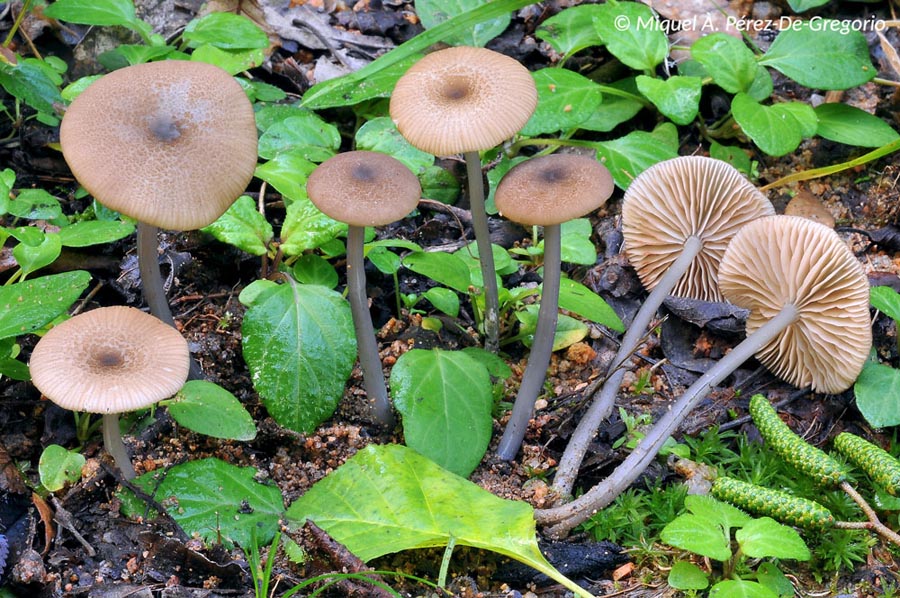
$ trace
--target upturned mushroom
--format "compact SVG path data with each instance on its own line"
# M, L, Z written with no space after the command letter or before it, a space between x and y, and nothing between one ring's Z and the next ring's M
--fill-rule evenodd
M518 452L549 366L558 317L558 301L561 271L561 224L589 213L601 207L611 195L614 188L612 178L606 167L590 156L557 154L530 159L515 166L503 177L495 193L496 204L501 216L527 226L543 226L544 244L543 281L539 314L533 342L525 372L508 422L498 447L498 456L505 460L512 460Z
M626 370L623 366L637 348L650 322L668 294L703 300L722 300L715 281L718 267L729 241L747 223L775 213L771 203L733 167L723 161L700 156L684 156L660 162L638 175L626 191L622 208L623 229L626 254L645 287L651 291L627 329L601 388L570 438L554 478L553 488L563 495L570 495L581 462L591 440L602 422L610 413Z
M76 98L67 109L60 126L60 142L65 159L79 183L102 204L138 221L138 260L145 300L152 313L167 323L174 324L159 270L157 233L159 228L183 231L201 228L217 220L240 195L252 179L257 159L257 134L253 109L241 86L226 71L206 63L176 60L135 65L116 70L95 81Z
M144 408L173 395L183 386L188 376L190 360L187 342L174 328L135 308L115 306L100 308L80 314L54 327L41 338L33 350L29 364L33 383L46 398L68 410L102 414L104 446L126 479L134 479L135 471L123 442L119 428L119 414Z
M731 241L718 268L719 288L726 299L750 311L747 323L747 337L685 391L611 476L574 501L561 507L536 512L537 521L552 526L551 533L564 533L606 505L637 478L694 406L715 386L753 355L781 378L797 386L809 386L816 392L838 393L850 387L858 376L869 353L872 341L869 313L869 285L865 274L853 254L833 230L805 218L794 216L769 216L747 224Z
M499 303L495 269L484 202L484 187L479 152L496 146L513 136L526 124L537 106L537 91L533 78L526 68L510 57L488 49L471 47L453 47L428 54L416 63L398 80L390 100L390 114L400 133L414 146L426 152L443 157L463 153L466 164L471 214L484 284L485 309L484 313L485 347L495 353L499 346Z
M407 167L393 157L381 153L368 151L351 151L334 156L321 164L308 177L306 190L310 200L325 214L348 225L347 248L347 287L359 352L359 359L367 395L372 404L375 420L385 427L392 427L394 421L367 300L364 264L364 232L366 226L381 226L403 218L415 208L421 195L421 188L417 178Z

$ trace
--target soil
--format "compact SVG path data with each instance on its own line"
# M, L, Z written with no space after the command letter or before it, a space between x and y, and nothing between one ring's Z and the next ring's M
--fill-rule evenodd
M42 399L32 384L2 379L0 385L0 530L4 530L12 553L1 579L13 594L40 596L228 596L253 594L245 555L187 537L168 518L134 521L121 515L115 491L122 482L102 451L99 438L82 447L87 460L82 482L47 497L32 493L41 449L51 443L74 447L76 430L71 414ZM126 439L138 473L208 456L260 470L279 488L288 504L370 442L402 442L400 435L380 433L358 401L363 393L359 369L354 371L336 415L313 434L301 435L277 426L261 405L242 357L240 290L261 276L262 262L199 233L166 234L161 237L175 318L207 378L234 393L254 416L259 432L255 441L243 443L211 439L175 426L164 410ZM616 351L610 332L594 325L588 338L553 357L546 396L540 401L520 457L510 464L493 457L494 443L471 480L497 495L547 508L553 499L546 484L594 385ZM849 171L767 191L780 213L793 195L806 191L832 217L874 284L900 286L900 153ZM624 381L619 405L629 412L658 414L703 370L735 344L742 326L737 320L731 332L703 330L691 321L697 306L673 306L659 336L654 332ZM59 153L47 146L57 132L33 121L14 123L0 118L0 166L15 169L19 187L55 188L72 214L87 207ZM368 35L386 47L399 44L422 31L412 3L405 0L362 0L351 6L340 0L294 0L315 14L314 24L340 48L346 35ZM371 268L366 274L386 372L399 355L411 348L478 346L479 342L466 304L456 324L436 333L422 327L421 315L394 316L394 282ZM620 571L618 558L591 560L618 549L575 535L561 546L545 545L551 560L587 562L592 568L571 573L597 595L644 597L675 596L652 560ZM570 268L568 274L604 297L627 322L645 293L620 250L620 190L603 211L591 217L600 260L592 267ZM78 312L106 305L141 305L132 237L92 253L69 251L51 267L58 270L89 269L97 286L75 306ZM452 591L459 596L564 596L566 592L485 552L458 548L451 566ZM297 29L278 29L269 60L253 74L297 97L338 64L328 49ZM740 425L751 394L763 390L775 399L795 396L797 391L751 362L710 395L681 430L691 435L717 424ZM72 77L102 71L95 58L102 49L131 40L121 31L60 26L37 17L26 19L22 29L38 49L66 58ZM784 407L793 419L807 424L810 441L821 444L843 429L870 431L852 405L852 391L836 396L809 395ZM577 0L553 0L518 11L509 30L488 45L536 69L559 59L533 33L540 22ZM868 595L865 589L895 578L895 554L876 543L866 564L824 585L798 569L797 587L805 595ZM760 186L794 172L845 161L865 151L813 138L782 159L754 153ZM379 236L407 238L425 246L460 247L468 234L447 209L424 205L416 216L379 231ZM625 428L616 416L600 431L578 479L584 489L603 478L623 458L624 450L611 448ZM139 15L166 36L177 31L201 9L199 0L138 2ZM844 101L868 110L900 128L900 91L871 83L843 94ZM435 580L441 551L417 551L380 558L371 567L400 570ZM295 538L317 554L321 571L362 566L311 530ZM875 345L883 360L897 363L896 329L882 318L875 322ZM530 232L496 219L492 222L497 241L508 247L529 244ZM281 592L313 572L279 557L274 570ZM866 35L881 77L898 80L900 73L874 34ZM890 19L890 5L879 3L822 9L827 16L853 17L860 10ZM527 351L516 343L504 355L515 373L506 392L512 397L525 366ZM746 1L731 8L775 18L789 9L780 3ZM777 77L776 96L818 102L821 96ZM703 153L707 149L696 127L683 127L681 154ZM576 57L572 64L587 71L610 59L598 49ZM21 6L0 3L0 36L5 36ZM216 0L213 7L264 15L256 3ZM270 190L265 199L268 216L278 224L284 206ZM401 271L400 291L422 292L422 279ZM430 588L390 580L405 596L432 595ZM379 596L370 586L334 589L334 595ZM657 9L676 19L689 2L670 2ZM647 474L681 484L678 474L661 466ZM653 116L642 114L624 126L651 129ZM22 355L28 357L36 337L22 337ZM710 123L717 117L715 99L703 110ZM900 46L897 29L886 31L889 45ZM639 390L639 379L650 371L649 386ZM494 421L495 443L506 422ZM538 280L534 273L522 271L523 280ZM444 164L459 175L458 162ZM334 121L348 118L336 110Z

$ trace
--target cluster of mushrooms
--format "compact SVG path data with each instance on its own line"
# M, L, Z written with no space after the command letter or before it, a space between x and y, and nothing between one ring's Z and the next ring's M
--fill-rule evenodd
M574 433L560 463L553 488L568 497L589 442L612 407L627 364L664 298L669 295L715 301L726 300L749 310L746 339L686 391L610 477L573 502L536 512L537 520L561 535L607 504L638 476L698 400L752 355L789 383L832 394L850 387L861 369L871 345L867 279L855 258L831 228L796 216L776 216L770 202L727 163L703 157L682 157L657 164L636 177L625 194L622 213L627 256L650 294L632 321L602 387ZM138 221L138 261L150 315L129 307L104 307L72 318L50 330L35 347L30 364L33 380L44 395L69 409L103 413L104 443L127 479L136 475L120 438L116 413L137 409L175 394L189 376L198 376L184 339L175 328L159 272L157 229L190 230L208 225L220 216L250 183L256 163L256 128L252 107L235 79L216 67L195 62L171 61L126 67L97 80L70 105L61 125L62 152L79 182L100 202ZM532 75L514 59L483 48L456 47L428 54L401 77L390 100L390 113L399 131L413 146L437 156L464 155L467 167L468 196L484 282L485 347L496 352L499 332L497 286L484 202L480 153L514 136L537 107L537 93ZM526 159L505 173L494 194L502 216L527 226L544 227L543 289L535 338L513 411L498 447L498 456L509 461L517 454L546 375L557 321L560 268L560 224L598 210L613 193L613 181L607 169L591 155L557 154ZM363 249L365 227L385 225L409 215L422 194L417 177L396 158L372 151L349 151L324 161L307 179L307 196L324 213L347 224L347 284L365 387L376 421L392 428L394 421L366 296ZM493 75L486 77L471 66L477 62L490 62Z

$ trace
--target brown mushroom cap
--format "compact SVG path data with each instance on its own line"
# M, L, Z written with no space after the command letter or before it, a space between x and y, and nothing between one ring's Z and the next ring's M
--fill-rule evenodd
M518 132L530 118L537 105L537 90L530 72L513 58L488 49L460 46L437 51L427 55L415 64L398 80L390 100L390 114L399 131L413 146L437 156L448 156L464 152L485 150L494 147Z
M636 270L645 288L652 289L668 268L680 255L686 239L696 235L702 242L702 249L672 291L671 295L710 301L722 300L716 282L718 265L731 238L745 224L761 217L775 214L774 209L768 199L727 162L700 156L686 156L663 161L647 169L632 182L625 193L622 214L627 257Z
M241 86L224 70L206 63L173 60L129 66L107 74L84 90L67 109L60 128L60 140L64 156L77 180L101 203L130 217L165 229L188 230L204 227L217 219L245 189L253 175L257 158L257 135L253 109Z
M104 414L121 413L142 408L173 395L184 385L188 375L190 360L187 342L178 331L154 317L132 307L115 306L100 308L80 314L52 328L35 346L29 365L34 385L49 399L66 409Z
M321 164L308 176L306 189L310 199L323 213L336 220L355 226L378 226L390 223L405 217L415 208L421 195L421 188L417 177L403 164L387 154L368 151L352 151L336 155Z
M834 231L822 225L798 216L774 216L760 219L745 226L732 240L719 267L719 287L728 301L750 310L746 328L748 336L781 310L789 302L799 309L799 317L774 339L756 353L757 358L778 376L798 387L810 386L817 392L838 393L852 385L867 359L872 342L869 314L869 284L861 266L845 244Z
M611 195L614 187L613 181L608 169L593 157L573 154L555 154L530 159L516 165L502 178L495 192L495 203L501 215L511 220L528 226L560 224L585 215L601 207Z

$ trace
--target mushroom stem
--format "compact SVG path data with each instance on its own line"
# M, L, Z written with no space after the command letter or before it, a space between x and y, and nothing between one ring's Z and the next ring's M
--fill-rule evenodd
M485 335L485 349L493 353L497 352L499 348L499 295L485 204L485 199L480 157L478 151L470 151L463 153L466 164L469 193L470 208L483 281L485 305L483 320Z
M105 449L113 458L122 475L125 480L131 480L136 477L136 473L131 462L131 459L124 445L119 428L119 415L116 413L107 413L102 416L102 432Z
M635 316L620 343L619 349L609 368L605 382L594 400L574 431L560 459L559 465L553 481L553 488L561 496L570 496L581 463L589 445L599 427L611 411L626 370L625 364L637 348L648 326L665 298L679 281L703 246L702 240L693 234L685 240L682 252L659 280Z
M497 451L499 458L508 461L514 459L520 447L533 412L535 403L542 388L550 361L558 317L558 303L561 269L561 227L557 224L544 226L544 269L540 308L534 337L526 368L513 408L512 413L499 444Z
M364 227L349 224L347 240L347 289L357 341L360 365L363 375L363 379L368 399L372 403L374 417L377 423L388 429L393 428L395 422L384 379L383 367L378 352L377 342L368 306L364 265Z
M772 318L747 337L694 383L685 392L660 419L625 460L605 479L576 500L558 507L535 511L535 518L539 524L552 526L547 531L553 537L560 537L609 504L636 479L656 456L667 438L673 434L686 416L711 388L720 382L796 320L799 315L799 308L789 302Z

